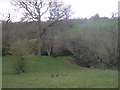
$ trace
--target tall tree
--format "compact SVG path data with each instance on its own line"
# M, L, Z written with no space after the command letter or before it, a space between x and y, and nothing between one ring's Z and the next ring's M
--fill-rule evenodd
M19 8L19 10L21 9L23 13L24 17L23 16L22 21L27 20L32 21L36 21L37 23L36 22L37 26L37 44L38 42L37 49L38 50L37 53L40 57L41 55L41 39L47 30L55 24L63 19L68 18L70 15L70 10L71 6L70 5L66 5L62 2L60 2L56 0L12 0L12 4ZM49 24L47 26L43 27L42 23L42 19L45 17L46 17Z

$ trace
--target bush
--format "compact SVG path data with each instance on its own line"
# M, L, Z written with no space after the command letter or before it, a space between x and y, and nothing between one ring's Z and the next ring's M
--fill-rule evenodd
M67 49L62 48L58 54L58 56L72 56L73 55L71 51Z
M33 48L33 42L31 42L27 40L17 40L16 42L12 44L11 49L11 51L14 57L15 57L14 60L14 69L17 71L15 72L19 74L25 72L26 72L28 68L28 61L30 58L31 53Z
M80 37L75 38L71 39L66 42L66 48L71 51L74 56L74 57L76 60L77 64L79 64L85 67L88 67L93 66L97 63L96 52L92 51L89 47L88 42L84 40Z

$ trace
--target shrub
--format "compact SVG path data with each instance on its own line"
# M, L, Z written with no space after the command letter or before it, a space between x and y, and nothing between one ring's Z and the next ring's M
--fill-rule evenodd
M89 47L88 42L84 40L80 37L75 38L71 39L66 42L66 48L71 51L74 56L75 60L76 58L76 63L81 65L85 67L89 67L95 65L97 63L96 52L93 52Z
M14 60L14 69L17 71L15 72L19 74L25 72L26 72L28 68L28 61L30 58L31 53L33 48L33 42L31 42L28 40L17 40L17 41L13 43L11 47L11 51L14 57L15 57Z

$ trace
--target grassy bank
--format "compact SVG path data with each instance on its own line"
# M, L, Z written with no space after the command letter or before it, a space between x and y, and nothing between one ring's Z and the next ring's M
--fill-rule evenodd
M15 73L12 67L13 59L13 57L11 56L7 56L3 57L3 88L11 88L9 87L16 88L37 88L114 88L118 87L118 74L117 70L109 70L95 69L85 68L73 65L69 63L65 62L64 57L58 57L54 58L46 56L32 56L30 61L29 59L29 63L30 62L28 71L26 73L20 74L15 74Z

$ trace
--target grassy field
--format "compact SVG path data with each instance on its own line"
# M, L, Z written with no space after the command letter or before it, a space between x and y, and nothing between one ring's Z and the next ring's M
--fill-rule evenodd
M109 69L104 70L100 69L93 69L80 67L69 63L64 60L65 57L58 57L54 58L46 56L32 56L30 61L29 59L30 64L29 65L29 69L26 73L20 74L15 74L15 73L12 67L13 59L13 57L11 56L7 56L3 57L3 88L11 88L9 87L16 88L54 88L114 88L118 87L118 71L116 70L107 70ZM52 73L54 76L55 77L52 77ZM58 76L57 78L56 76L57 74Z
M78 24L73 27L69 30L69 33L74 34L72 33L76 33L76 35L79 31L81 33L84 32L88 33L93 32L91 33L98 31L107 31L111 29L111 27L116 26L117 29L117 25L118 21L116 20L108 20L110 19L106 20L108 19L104 19L102 20L95 20L94 22L94 20L86 22L87 23Z

